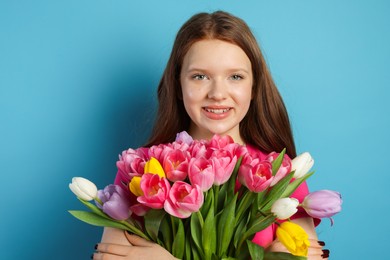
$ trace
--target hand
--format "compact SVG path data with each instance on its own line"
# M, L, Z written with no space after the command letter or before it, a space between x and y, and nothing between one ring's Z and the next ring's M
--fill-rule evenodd
M313 239L309 239L310 245L308 249L308 255L307 259L310 260L319 260L328 259L329 255L329 250L325 249L322 247L326 244L322 241L320 241ZM277 239L272 242L272 243L267 249L267 251L274 252L287 252L288 254L288 251L282 243Z
M177 259L166 250L162 247L155 243L146 240L138 236L128 234L125 230L124 235L127 239L130 245L126 245L107 243L99 243L96 247L96 251L93 255L93 259L98 260L108 260L143 259L157 259L168 260Z

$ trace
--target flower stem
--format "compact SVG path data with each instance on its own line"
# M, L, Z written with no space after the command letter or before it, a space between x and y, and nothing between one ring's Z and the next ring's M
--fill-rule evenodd
M124 220L122 221L117 221L124 225L128 228L127 230L147 240L151 240L147 235L142 232L142 231L135 227L131 224Z
M219 196L220 186L218 185L214 185L214 211L216 215L218 212L218 206L219 198L218 200Z
M103 202L97 197L93 199L102 206L103 206Z

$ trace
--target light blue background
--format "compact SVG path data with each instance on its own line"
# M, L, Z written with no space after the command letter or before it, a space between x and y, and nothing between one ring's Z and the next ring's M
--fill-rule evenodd
M335 217L335 225L331 228L327 219L317 229L320 237L331 251L331 259L383 259L388 247L389 181L388 160L389 132L390 35L390 3L385 0L280 0L264 1L202 0L152 1L106 0L26 1L0 0L0 163L1 183L0 246L2 259L89 259L95 243L100 239L101 229L79 222L68 214L67 209L84 209L67 187L73 176L83 176L92 180L101 188L112 181L116 172L115 163L120 152L129 147L137 147L145 141L153 118L156 98L155 90L169 54L176 31L195 12L222 9L244 18L253 30L261 45L272 73L289 109L299 152L310 151L315 159L316 174L309 180L310 190L331 189L341 191L344 200L343 211Z

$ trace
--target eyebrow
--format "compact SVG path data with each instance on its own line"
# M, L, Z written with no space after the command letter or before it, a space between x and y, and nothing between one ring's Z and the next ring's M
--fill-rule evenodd
M196 67L191 67L184 72L188 73L200 71L203 72L208 70L206 69L204 69ZM229 72L243 72L248 74L251 72L243 68L232 68L227 70Z

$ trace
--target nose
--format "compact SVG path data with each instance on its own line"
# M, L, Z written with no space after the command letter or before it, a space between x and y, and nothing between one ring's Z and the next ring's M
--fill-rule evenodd
M223 80L218 79L214 79L210 85L210 89L208 93L208 98L211 99L218 100L222 100L226 98L227 96L227 87L224 83Z

